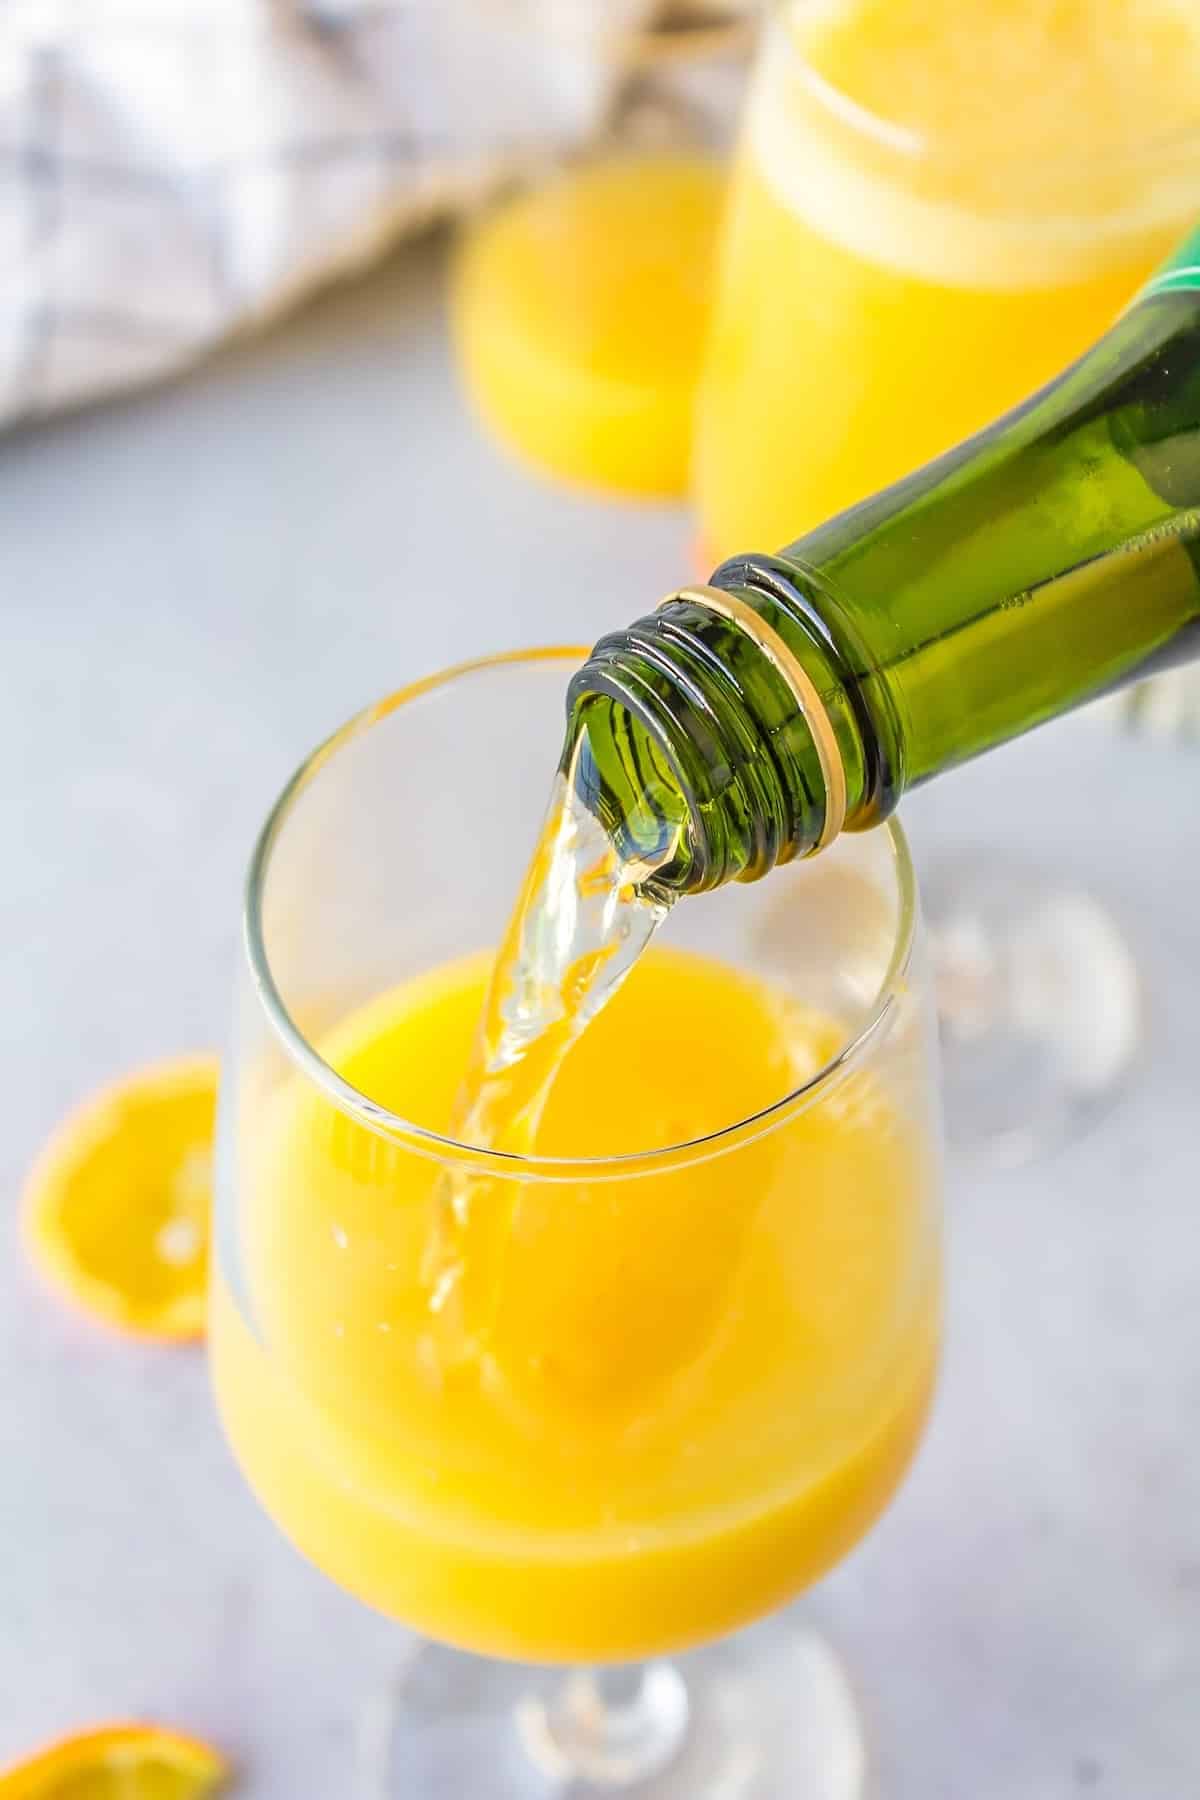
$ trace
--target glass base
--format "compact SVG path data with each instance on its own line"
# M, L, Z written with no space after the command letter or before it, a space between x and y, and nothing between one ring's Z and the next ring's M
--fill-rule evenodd
M419 1796L424 1800L592 1800L619 1795L631 1800L863 1800L867 1762L857 1707L839 1661L824 1641L784 1618L673 1662L591 1672L535 1668L471 1657L431 1644L417 1645L364 1734L365 1794L372 1800Z
M1019 1165L1087 1129L1119 1095L1142 1040L1142 1002L1136 967L1119 927L1089 894L1005 857L974 856L934 871L922 888L931 946L943 1057L947 1142L957 1151L1010 1165Z

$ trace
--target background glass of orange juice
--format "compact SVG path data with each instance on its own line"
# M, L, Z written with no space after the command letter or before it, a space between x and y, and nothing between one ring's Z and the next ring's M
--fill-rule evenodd
M561 162L528 169L468 218L460 234L450 282L450 311L459 376L473 412L495 441L535 470L590 490L640 499L682 498L688 491L695 389L703 357L712 268L724 197L728 146L753 37L744 0L643 8L643 29L614 36L609 47L610 104L597 137Z
M487 965L538 830L576 649L495 659L422 683L355 720L307 762L272 813L251 867L236 1047L223 1088L211 1354L219 1406L232 1445L262 1503L307 1556L366 1603L472 1658L428 1644L406 1663L383 1740L380 1792L488 1797L550 1794L725 1795L749 1756L774 1795L858 1794L863 1758L848 1687L829 1651L786 1621L716 1644L789 1600L850 1549L889 1500L919 1439L935 1370L939 1319L939 1170L936 1089L912 868L898 828L844 840L812 869L686 903L564 1064L528 1158L455 1143L445 1133L479 1011ZM430 1275L447 1175L472 1184L468 1281L492 1296L487 1333L454 1342ZM706 1644L679 1669L665 1656Z
M1191 0L841 0L775 0L768 12L731 191L698 415L694 473L705 566L738 552L774 550L943 452L1034 392L1097 339L1171 245L1200 216L1200 11ZM1133 966L1103 908L1048 876L1014 867L1009 845L1003 859L975 855L925 885L942 982L950 1137L1018 1159L1092 1114L1099 1099L1115 1088L1137 1041L1139 1012Z
M905 0L775 0L766 20L731 191L697 426L695 488L707 557L778 548L969 436L1052 378L1098 337L1200 210L1200 13L1186 0Z

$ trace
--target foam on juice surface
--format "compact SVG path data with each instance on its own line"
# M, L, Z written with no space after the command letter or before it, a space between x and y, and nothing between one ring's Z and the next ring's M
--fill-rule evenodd
M931 282L1004 290L1081 281L1144 257L1156 236L1188 228L1200 203L1195 144L1200 128L1200 7L1190 0L910 0L801 0L779 13L770 35L751 109L750 144L759 169L778 200L826 237L870 261Z

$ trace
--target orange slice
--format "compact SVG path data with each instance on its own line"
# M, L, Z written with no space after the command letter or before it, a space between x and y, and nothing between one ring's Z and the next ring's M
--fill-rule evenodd
M42 1152L28 1179L24 1215L26 1240L33 1263L58 1292L104 1322L130 1333L175 1341L203 1334L206 1302L213 1131L219 1063L214 1056L190 1056L140 1070L97 1092L68 1116Z
M194 1738L153 1726L131 1723L110 1725L67 1736L0 1774L0 1800L201 1800L216 1793L228 1775L228 1765L215 1750Z

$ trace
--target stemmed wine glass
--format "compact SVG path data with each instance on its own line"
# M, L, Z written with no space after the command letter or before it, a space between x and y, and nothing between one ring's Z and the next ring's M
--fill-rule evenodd
M350 1592L408 1627L369 1741L368 1778L374 1794L505 1800L552 1794L851 1800L862 1791L866 1755L850 1687L832 1651L780 1608L853 1547L892 1496L920 1436L934 1374L939 1331L939 1124L931 1012L912 869L899 826L840 841L812 864L677 905L665 927L659 1010L644 1013L636 1045L602 1014L591 1049L553 1153L516 1157L450 1139L443 1125L472 1026L470 969L497 943L539 823L560 735L566 681L582 650L527 652L465 665L394 695L350 722L302 765L267 820L249 871L234 1037L221 1103L211 1341L217 1401L230 1442L262 1503L303 1552ZM503 1237L504 1331L484 1376L468 1355L456 1360L431 1322L426 1250L445 1176L477 1182L484 1228L471 1254L491 1258ZM689 1131L689 1096L708 1081L718 1110L701 1136ZM679 1138L636 1139L659 1094Z

